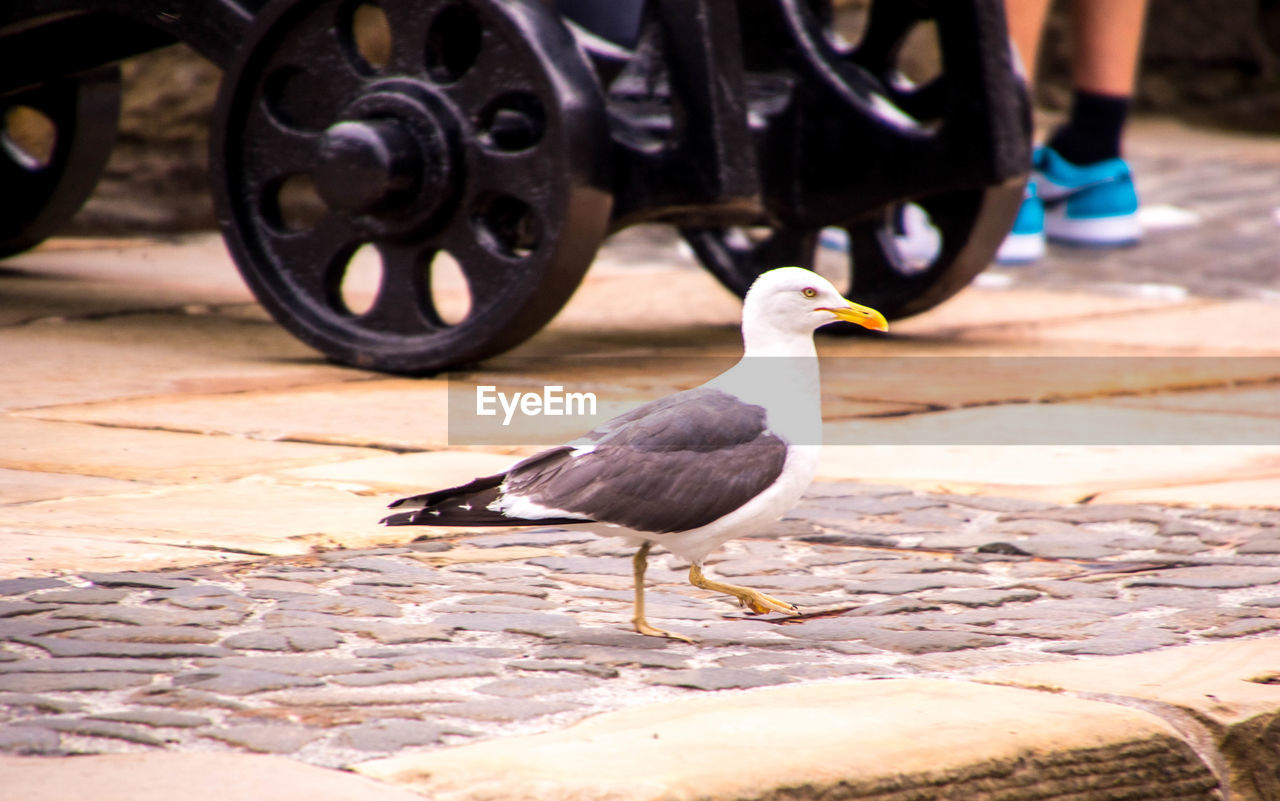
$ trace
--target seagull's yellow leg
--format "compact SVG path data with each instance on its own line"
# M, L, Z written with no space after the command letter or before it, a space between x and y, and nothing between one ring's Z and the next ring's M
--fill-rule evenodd
M651 546L651 542L645 541L637 552L633 560L633 568L635 589L634 612L633 622L637 632L643 635L662 637L693 643L690 637L656 628L648 623L645 616L644 579L647 566L647 556Z
M758 613L773 611L794 615L800 612L793 604L769 596L755 589L713 581L703 575L700 564L694 563L690 569L690 582L697 587L734 596L742 606Z

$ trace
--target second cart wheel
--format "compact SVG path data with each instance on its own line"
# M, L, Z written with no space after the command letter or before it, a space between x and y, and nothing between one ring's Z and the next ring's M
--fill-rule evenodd
M877 217L826 230L826 235L836 234L834 244L848 249L843 269L827 270L816 256L822 230L794 228L682 228L681 233L703 265L729 289L742 296L760 273L779 266L802 266L825 273L850 299L872 306L893 320L924 312L951 297L987 267L1003 239L1022 200L1024 182L1018 179L1005 186L936 195L893 207ZM857 327L835 324L829 329L853 332Z
M828 0L783 0L783 20L806 58L809 78L823 84L825 103L851 105L891 105L908 141L929 141L938 152L954 152L951 162L963 162L968 148L998 140L1026 166L1005 171L1014 177L987 187L911 190L912 198L889 205L876 213L836 222L828 233L848 234L836 243L849 251L845 265L831 276L851 299L874 306L891 319L915 315L939 304L963 288L990 263L1013 222L1022 199L1026 174L1015 174L1029 169L1030 113L1024 84L1012 70L1014 59L980 51L973 36L975 6L939 0L877 0L872 3L862 36L856 46L847 46L831 31L831 9ZM758 229L684 228L681 232L705 267L732 291L742 295L761 271L790 264L814 268L821 229L782 224ZM930 30L938 42L938 72L914 83L901 75L899 57L908 39ZM1001 103L974 106L974 97L1000 94ZM1003 22L987 20L986 31L1003 31ZM857 327L836 325L833 330L853 331ZM992 86L975 86L975 81L993 81ZM991 116L975 121L975 112Z
M397 373L421 374L469 363L513 347L539 330L565 304L592 260L609 224L608 133L599 88L590 67L562 23L535 0L382 0L378 5L349 0L277 0L259 14L247 44L226 75L215 113L212 161L214 196L225 239L246 281L273 317L297 336L339 362ZM450 260L462 275L463 308L447 309L438 275ZM368 303L354 303L349 287L356 280L358 253L371 254L374 274Z
M115 141L120 107L121 86L119 68L111 67L0 97L0 258L33 248L67 222L91 195L107 163Z

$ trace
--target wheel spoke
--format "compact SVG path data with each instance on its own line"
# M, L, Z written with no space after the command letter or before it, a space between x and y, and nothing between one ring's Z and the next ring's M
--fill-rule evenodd
M921 198L915 202L928 213L931 221L941 236L941 246L937 261L942 262L952 259L965 244L965 240L972 231L979 208L979 204L973 193L953 193Z
M751 257L762 268L760 272L782 266L799 266L812 270L818 238L818 232L812 229L790 228L781 228L773 231L771 235L759 243Z
M431 301L426 279L427 266L433 253L431 249L415 243L405 244L378 242L377 248L382 260L382 278L372 307L360 318L363 326L376 331L406 335L418 335L444 326Z
M361 245L361 236L342 217L327 214L314 226L306 230L281 234L264 227L260 229L276 266L289 292L298 293L313 303L323 304L327 308L335 308L343 270L351 255Z
M537 90L531 81L527 86L513 86L510 64L521 62L521 54L512 48L500 36L487 36L484 41L484 46L477 52L475 62L465 71L457 81L441 87L445 93L463 112L468 119L477 120L490 103L505 94L515 91L521 91L536 94Z
M520 271L528 269L526 265L541 255L535 252L524 258L500 255L478 240L468 225L466 231L461 227L453 229L442 245L454 258L465 277L471 296L473 310L495 308L501 301L503 296L509 294L514 286L522 282L518 278Z
M386 72L393 74L418 74L423 70L424 45L430 20L423 5L411 3L385 3L380 7L386 16L391 42L390 57Z
M337 20L337 3L331 1L320 4L309 13L292 17L288 35L276 38L269 62L263 65L263 71L284 67L290 67L318 71L323 70L323 84L331 90L352 90L361 79L344 49L341 26ZM343 64L348 68L339 70L332 69L335 64Z
M324 19L327 15L311 14L299 22L300 28L291 32L258 68L260 77L257 90L260 106L291 127L313 131L321 129L335 121L340 110L358 94L370 77L361 75L332 25L317 25L317 19Z
M902 110L919 121L939 120L945 115L948 95L948 85L945 74L909 91L904 91L891 86L889 92L890 99Z
M722 228L682 228L681 233L705 267L727 287L742 296L758 276L767 270L783 266L799 266L813 269L818 236L818 231L811 229L782 227L771 230L765 238L755 241L735 242L733 231Z
M472 153L473 177L469 187L471 196L476 197L489 194L511 195L534 207L541 207L550 200L548 194L554 184L548 161L536 148L518 153L499 152L483 147L475 147Z
M320 139L320 134L295 128L283 124L272 115L259 110L246 120L245 129L246 139L253 142L254 148L251 154L263 154L254 160L250 174L258 186L266 186L288 177L310 173L314 166Z
M851 275L849 294L865 294L869 291L905 280L907 270L902 263L893 239L893 231L887 220L882 218L848 226L850 265Z
M857 47L849 56L849 60L862 66L879 76L884 76L892 65L901 41L919 17L911 12L911 3L900 0L876 0L872 5L862 38Z

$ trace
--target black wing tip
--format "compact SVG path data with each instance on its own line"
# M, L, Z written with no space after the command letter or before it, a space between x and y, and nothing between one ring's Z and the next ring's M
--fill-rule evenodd
M379 522L383 525L392 526L411 525L415 524L414 519L416 512L403 512L384 517Z

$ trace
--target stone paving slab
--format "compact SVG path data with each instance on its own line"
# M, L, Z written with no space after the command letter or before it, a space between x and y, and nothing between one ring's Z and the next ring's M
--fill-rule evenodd
M998 670L977 678L995 683L1111 700L1144 708L1163 717L1182 730L1183 736L1205 751L1217 755L1223 765L1220 770L1228 779L1231 797L1261 801L1280 797L1280 780L1276 773L1276 733L1280 726L1280 638L1274 638L1177 649L1157 655L1135 655L1076 662L1064 670L1062 665L1039 665Z
M447 380L376 379L288 388L277 391L169 395L107 403L45 407L26 413L45 421L83 422L129 429L148 428L266 440L286 439L300 442L417 450L439 448L448 443ZM370 409L370 415L352 415L353 409Z
M164 312L115 315L31 323L3 328L7 375L21 376L22 380L8 382L0 406L6 410L188 392L234 392L363 378L367 374L323 363L314 352L273 324L261 320L243 321L221 314L198 314L182 308Z
M896 416L890 419L856 420L825 428L824 439L841 444L865 444L902 446L983 445L1053 446L1064 445L1160 446L1164 445L1269 446L1280 455L1280 418L1206 411L1194 414L1157 408L1134 408L1097 403L1063 402L989 405L927 414Z
M12 798L27 801L59 801L90 796L98 801L171 801L177 797L194 801L257 801L263 798L303 801L420 801L422 796L345 772L321 769L277 756L212 753L149 753L84 756L70 759L0 756L0 773L4 778L5 792Z
M882 351L874 355L852 354L846 349L835 349L823 363L823 387L828 395L928 406L927 411L982 405L1024 403L1048 404L1095 399L1154 395L1163 398L1206 387L1234 387L1239 384L1267 384L1280 380L1280 358L1176 358L1177 351L1148 352L1125 358L1122 350L1071 355L987 352L985 345L980 352L944 354L936 357L913 352L894 358ZM1225 412L1229 407L1203 409Z
M1280 476L1276 461L1280 451L1271 446L1074 446L962 445L898 447L891 445L825 446L818 474L826 480L865 480L961 494L1003 495L1065 503L1104 498L1108 501L1267 507L1275 507L1275 482ZM1221 483L1236 479L1240 492Z
M912 680L881 682L841 682L713 696L602 715L565 730L359 764L359 773L406 786L432 798L534 800L539 799L744 799L772 791L794 798L844 797L874 799L933 796L944 788L948 797L979 799L1032 799L1105 791L1136 799L1212 798L1216 782L1206 767L1153 716L1115 706L1022 691L990 692L971 684Z
M0 309L0 325L51 323L76 317L107 316L164 309L206 311L232 304L253 304L253 297L233 267L225 259L225 249L219 237L203 236L171 241L141 238L85 240L63 239L46 242L42 247L5 263L4 283L6 302ZM172 269L172 263L225 264L227 269ZM84 258L91 251L93 259Z
M120 493L139 489L139 484L133 481L92 476L15 469L0 467L0 496L10 503L18 503L78 496Z
M1137 654L1061 664L1046 664L1001 669L976 676L981 681L1053 691L1114 695L1147 700L1175 706L1195 714L1201 721L1226 729L1262 716L1270 717L1280 713L1280 637L1206 644L1191 648L1180 648L1157 654Z
M516 381L498 372L480 371L449 379L384 379L260 392L175 396L38 408L23 414L41 420L46 430L55 422L86 423L130 430L147 429L202 434L220 434L263 440L379 448L398 452L441 449L493 437L491 430L471 431L460 425L450 426L448 399L450 382L469 388L478 385L495 386L498 391L539 390L546 385L564 385L564 376L548 372L543 379L525 369ZM707 359L694 360L684 375L674 375L668 358L655 358L646 362L627 361L628 375L613 376L616 367L588 365L574 373L573 391L592 391L599 395L596 420L603 421L645 402L700 383L716 370ZM842 383L836 376L823 400L827 417L880 417L924 410L922 403L841 397ZM549 443L576 438L593 425L571 416L539 420L539 441ZM982 400L991 400L994 387L970 388ZM370 409L378 413L353 417L352 409ZM654 377L637 381L633 376L637 370Z
M476 477L495 474L509 467L523 455L523 449L508 453L496 453L457 448L453 449L386 455L277 471L274 475L283 482L354 487L374 492L397 494L417 493L425 487L444 486L456 483L460 477Z
M1229 389L1191 390L1168 394L1121 397L1111 397L1094 401L1096 403L1133 408L1144 408L1183 412L1227 413L1271 418L1280 416L1280 389L1269 382L1257 387L1242 386Z
M221 550L194 549L186 546L134 541L127 533L123 536L86 536L71 529L62 529L44 526L32 526L19 529L6 527L0 529L0 580L30 576L63 573L73 566L83 569L112 569L155 570L196 565L244 558L240 555Z
M54 548L60 542L101 539L105 547L97 550L106 558L100 562L89 554L77 557L65 550L52 560L42 559L43 569L76 565L82 570L134 569L171 547L185 548L207 560L216 560L221 555L307 554L317 547L331 547L341 543L351 547L411 538L421 532L397 535L373 524L380 504L349 492L299 486L281 486L268 481L250 479L237 482L154 487L141 492L60 499L5 507L0 532L0 574L16 575L36 569L22 552L38 555L41 545L29 538L49 537Z
M1188 299L1137 293L1099 293L1095 288L1058 289L1048 290L1030 286L1012 292L984 284L969 291L963 291L950 300L924 314L894 322L893 336L939 342L954 335L967 334L971 340L1013 326L1061 321L1090 320L1103 327L1111 317L1156 309L1167 309L1188 303ZM1213 301L1194 299L1190 303L1209 303Z
M1110 317L1103 326L1092 320L1054 321L1007 327L997 332L983 332L984 338L1009 339L1066 343L1107 345L1111 343L1122 343L1132 346L1173 350L1185 355L1200 354L1273 355L1280 338L1280 319L1274 313L1277 302L1240 300L1197 304Z
M282 469L377 455L377 451L311 443L246 440L149 430L150 426L111 427L77 424L63 424L12 416L0 418L0 436L7 445L0 455L0 466L15 470L173 483L201 483L239 478L273 468Z
M1102 492L1096 497L1104 502L1168 503L1219 506L1273 507L1280 496L1280 470L1272 470L1267 477L1248 479L1223 478L1215 481L1201 482L1192 480L1173 486L1142 487Z

